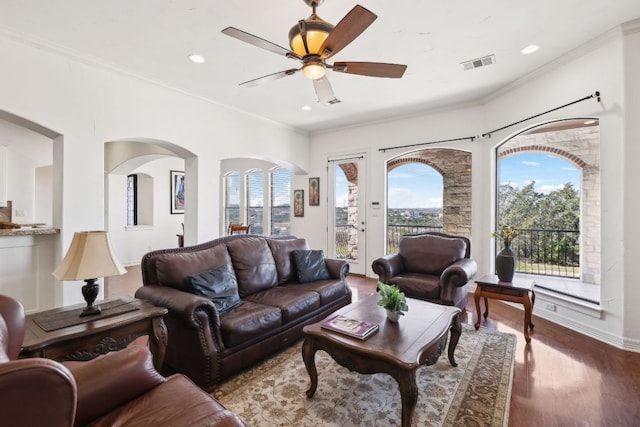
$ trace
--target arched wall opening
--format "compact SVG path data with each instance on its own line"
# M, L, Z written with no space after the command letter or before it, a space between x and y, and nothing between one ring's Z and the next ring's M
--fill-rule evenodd
M143 255L152 250L177 247L181 236L192 229L195 237L197 230L197 194L189 194L189 177L193 177L191 183L197 180L197 161L189 162L185 161L196 157L193 153L176 144L170 142L145 138L128 138L105 142L105 228L109 231L114 249L120 261L127 266L138 265ZM143 182L137 187L139 200L143 205L145 221L136 225L127 224L127 177L133 174L143 177ZM172 173L184 173L186 185L185 197L191 197L193 202L185 203L183 212L172 209Z
M54 307L62 298L62 283L55 280L51 273L63 255L61 231L63 223L62 199L64 139L60 133L28 119L0 109L0 144L3 148L6 161L0 167L0 184L6 187L6 201L12 201L11 206L4 206L3 220L21 224L25 227L36 223L38 227L53 228L53 234L40 234L0 237L0 288L3 294L10 296L21 302L28 313Z

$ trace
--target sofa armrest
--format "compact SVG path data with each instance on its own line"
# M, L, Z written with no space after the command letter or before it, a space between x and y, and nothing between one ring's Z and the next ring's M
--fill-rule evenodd
M134 399L160 384L164 383L166 379L156 371L153 365L151 354L147 346L133 345L120 351L108 353L90 361L70 364L69 367L77 385L77 412L75 426L86 425L91 421Z
M379 282L388 283L391 278L404 272L404 264L399 252L376 259L372 264L372 269L379 277Z
M325 261L326 266L332 279L338 279L344 281L349 271L349 265L347 261L329 258L326 258Z
M0 412L2 425L29 426L45 425L50 426L68 426L72 425L76 412L76 384L72 375L66 367L59 363L49 359L34 358L18 360L0 364Z
M146 285L138 289L135 294L136 298L146 300L157 306L166 307L173 314L181 317L188 326L192 328L198 328L200 324L196 321L197 311L204 311L212 319L217 330L220 325L219 315L213 303L207 298L182 291L171 287L155 285Z
M477 264L475 260L466 258L457 261L446 268L441 275L440 280L440 285L443 287L459 287L464 285L473 278L477 271Z

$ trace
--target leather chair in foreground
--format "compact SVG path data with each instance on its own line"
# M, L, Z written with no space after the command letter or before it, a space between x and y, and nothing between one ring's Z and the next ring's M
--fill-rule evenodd
M87 362L70 362L66 365L49 359L38 358L17 360L25 332L25 319L22 305L9 297L0 295L0 424L5 427L22 426L38 427L77 426L230 426L245 426L238 417L196 386L185 376L178 374L165 378L154 369L150 352L146 346L133 345L121 351L109 353Z
M435 232L428 232L419 234L400 236L398 252L375 260L372 265L373 271L379 276L379 280L387 284L395 285L409 297L416 298L444 305L452 305L464 310L468 299L468 288L467 284L477 272L477 262L470 258L470 242L468 238Z

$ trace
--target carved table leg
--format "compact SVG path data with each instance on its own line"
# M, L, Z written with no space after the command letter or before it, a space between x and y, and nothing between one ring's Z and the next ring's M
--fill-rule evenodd
M535 304L535 290L532 289L531 292L531 306L532 312ZM531 329L533 329L535 325L530 320L530 325L529 325Z
M150 336L149 344L151 352L153 356L153 363L157 370L161 370L163 365L168 341L166 325L161 317L152 319L152 328L153 330Z
M478 284L474 293L474 298L476 309L476 313L477 315L475 325L474 325L476 330L478 330L480 325L481 312L480 309L480 299L482 291L481 290L481 286L482 285Z
M523 297L523 302L525 315L524 320L524 334L526 342L529 343L531 339L529 334L529 330L531 323L532 309L532 305L529 296L528 292L525 291Z
M302 355L304 363L310 378L311 384L309 388L306 393L308 398L313 397L317 388L318 379L317 374L317 370L315 364L315 357L316 349L312 338L306 337L303 343L302 350Z
M452 320L452 323L450 328L451 334L448 349L448 357L450 362L452 366L456 367L457 365L454 358L454 352L460 338L462 330L460 318L459 314L456 314Z
M401 396L402 408L402 427L410 427L418 397L418 389L416 381L416 373L414 369L409 371L401 371L398 375L397 381L398 381Z

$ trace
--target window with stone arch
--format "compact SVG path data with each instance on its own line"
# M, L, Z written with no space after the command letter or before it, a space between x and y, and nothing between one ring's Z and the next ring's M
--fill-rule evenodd
M387 162L387 234L386 249L387 255L396 252L399 239L401 235L434 231L467 237L471 236L471 153L462 150L448 149L425 149L399 156Z
M593 119L572 119L552 122L531 128L509 139L500 145L496 151L497 179L496 215L494 229L501 224L515 225L518 229L518 237L514 240L512 248L517 256L516 275L525 278L535 277L537 286L549 290L599 304L600 264L600 133L598 121ZM501 243L496 241L496 251L501 250Z

